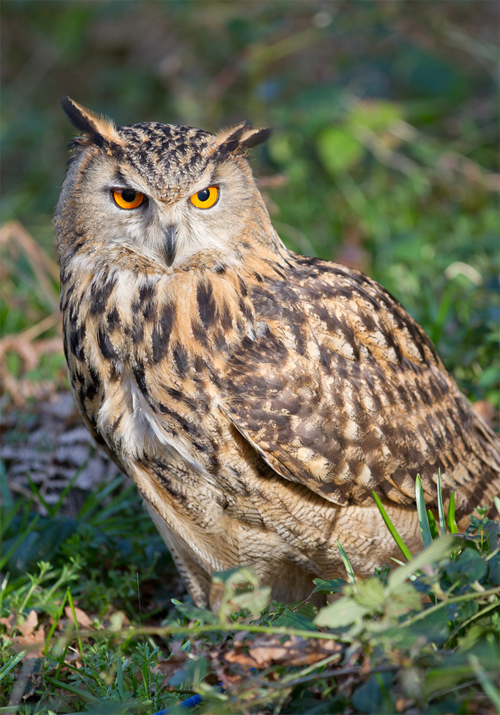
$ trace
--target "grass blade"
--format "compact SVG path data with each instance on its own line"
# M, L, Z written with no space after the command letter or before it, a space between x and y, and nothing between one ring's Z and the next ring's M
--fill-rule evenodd
M21 651L21 652L11 657L0 669L0 682L22 659L26 655L27 651Z
M347 572L349 582L352 584L356 584L356 578L352 566L346 553L339 541L337 541L337 547L340 553L343 562Z
M83 647L82 641L80 635L79 629L79 625L77 620L76 613L72 596L69 586L66 591L68 603L69 603L73 618L74 622L74 626L76 631L77 639L80 653L80 657L83 663L85 663Z
M449 532L453 534L458 533L458 529L455 518L455 501L454 492L451 492L447 515L447 520Z
M48 644L54 633L59 621L62 616L67 599L68 591L66 591L60 607L55 619L53 619L53 622L45 642Z
M438 468L437 482L437 486L438 494L437 492L438 510L439 520L440 534L443 535L447 533L446 528L443 499L442 496L441 475L440 468Z
M412 557L411 553L396 529L386 511L381 501L375 492L371 491L383 519L397 545L405 558L409 561Z
M55 516L52 512L52 508L50 504L45 500L40 491L38 487L33 481L26 470L24 473L28 480L31 490L35 494L38 499L40 504L46 509L48 515L52 518Z
M426 508L422 484L420 475L417 475L416 480L416 497L417 511L420 530L424 547L425 548L429 546L433 541L429 524Z
M497 712L500 712L500 695L497 689L482 667L477 656L471 654L468 658L469 662L475 673L480 683L483 690L495 708Z
M432 539L434 540L439 537L440 534L438 528L433 512L429 509L428 508L427 513L428 521L430 529Z

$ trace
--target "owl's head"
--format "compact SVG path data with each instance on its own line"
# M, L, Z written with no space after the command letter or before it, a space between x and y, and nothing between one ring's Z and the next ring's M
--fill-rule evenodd
M142 123L120 127L77 104L67 97L60 104L81 135L73 140L73 151L56 213L56 230L61 264L80 249L91 248L108 253L126 247L161 268L175 268L198 251L220 251L227 255L237 250L238 241L249 231L265 236L269 229L267 214L246 158L247 149L267 140L269 129L255 129L247 122L214 135L196 128L156 123Z

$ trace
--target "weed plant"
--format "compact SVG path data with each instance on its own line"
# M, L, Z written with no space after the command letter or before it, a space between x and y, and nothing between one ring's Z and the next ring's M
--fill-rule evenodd
M134 492L117 481L88 497L77 520L68 522L54 507L48 517L34 517L28 504L12 500L2 525L5 550L1 566L5 573L0 592L1 643L0 692L5 706L0 712L39 713L155 713L180 702L196 692L203 696L198 712L209 713L440 713L495 712L500 703L497 690L500 624L500 558L499 521L486 518L486 509L478 509L464 535L457 534L452 505L445 516L441 499L436 517L419 507L423 550L413 558L386 516L387 523L402 552L402 566L382 565L370 579L356 580L345 551L338 545L346 567L346 579L316 580L314 593L324 593L334 601L320 610L310 602L288 605L269 601L269 589L260 587L251 570L239 569L213 577L220 594L218 613L194 607L187 599L162 600L162 583L176 584L175 573L162 544L137 502ZM37 561L36 544L43 533L52 533L49 561ZM417 504L423 503L423 493L417 478ZM131 534L128 539L117 540L117 530Z

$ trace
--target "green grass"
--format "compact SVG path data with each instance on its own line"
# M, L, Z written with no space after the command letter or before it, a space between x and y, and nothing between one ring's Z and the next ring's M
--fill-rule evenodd
M77 520L69 522L55 506L48 517L33 516L32 505L11 498L2 527L6 566L0 592L1 642L0 659L0 691L5 707L1 712L38 713L154 713L199 692L203 696L202 713L258 713L404 712L416 707L420 713L495 711L500 628L500 559L499 522L486 519L485 509L478 509L463 537L436 533L424 550L394 572L390 567L378 568L372 578L355 581L348 556L339 544L346 568L346 580L316 581L315 592L338 594L334 603L320 610L308 602L287 605L269 601L269 589L261 589L251 571L236 570L215 576L223 592L219 614L193 607L187 600L161 598L176 584L175 572L162 544L130 488L120 478L87 498ZM43 536L50 561L37 561L36 542ZM6 706L20 685L25 695L17 711ZM423 511L421 528L423 540L433 531ZM32 659L23 657L32 648Z

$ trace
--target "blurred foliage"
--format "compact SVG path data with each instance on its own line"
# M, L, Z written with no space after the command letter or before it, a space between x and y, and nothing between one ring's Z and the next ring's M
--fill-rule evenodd
M384 284L422 322L463 388L475 398L487 397L497 409L499 294L498 265L498 107L496 83L498 5L482 0L455 2L344 2L298 1L207 2L199 0L37 2L32 0L4 0L2 7L3 154L4 220L19 219L41 245L52 251L51 217L63 176L67 143L73 133L57 102L63 93L123 124L151 120L199 126L211 130L245 118L274 128L274 135L255 159L277 230L290 248L360 267ZM10 333L27 327L33 315L44 316L35 290L31 304L26 304L27 284L23 277L0 311L0 327Z

